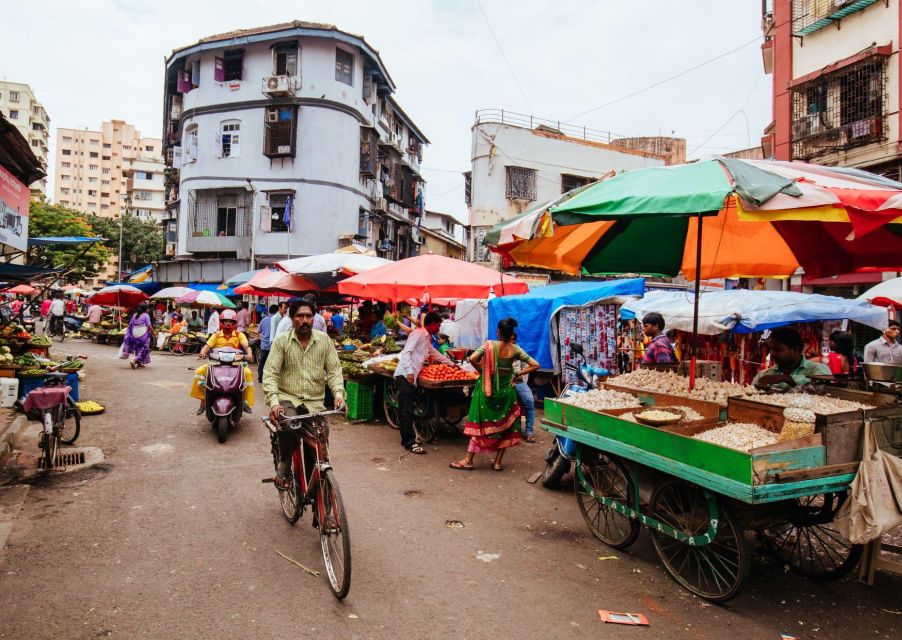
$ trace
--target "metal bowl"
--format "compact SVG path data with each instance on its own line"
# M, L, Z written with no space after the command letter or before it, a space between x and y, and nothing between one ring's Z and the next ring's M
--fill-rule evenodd
M889 382L902 382L902 366L878 363L864 363L863 366L867 379L872 381Z

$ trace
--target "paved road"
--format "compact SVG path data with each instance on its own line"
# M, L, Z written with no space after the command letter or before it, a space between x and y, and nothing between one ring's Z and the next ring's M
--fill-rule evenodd
M681 590L665 576L645 533L629 552L614 552L589 537L570 492L552 493L524 481L541 466L546 442L512 450L503 473L492 472L483 458L478 471L466 475L446 467L466 446L462 438L447 438L424 455L401 458L397 433L382 424L337 424L332 431L332 454L352 525L354 567L351 593L344 603L334 600L323 577L313 578L276 554L280 550L308 567L321 568L318 540L307 517L292 528L282 519L273 487L259 482L272 473L268 437L255 419L247 419L225 445L219 445L185 392L196 360L157 355L149 369L132 372L111 347L78 345L91 355L82 394L109 407L104 415L85 419L79 445L103 447L108 462L100 468L33 481L0 558L0 638L309 638L321 633L324 638L607 638L776 639L783 632L802 638L898 638L902 621L901 580L882 575L875 589L851 580L818 585L759 558L745 593L726 606L711 606ZM642 630L601 624L595 612L598 608L646 613L652 626ZM463 529L447 528L447 519L464 522Z

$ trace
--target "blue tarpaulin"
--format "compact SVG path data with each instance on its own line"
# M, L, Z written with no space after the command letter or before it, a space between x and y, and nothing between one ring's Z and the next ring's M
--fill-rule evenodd
M106 282L104 286L111 286L122 285L136 288L150 296L164 288L163 284L151 281L136 283L124 281L126 282Z
M850 300L832 296L785 291L747 290L721 291L704 292L700 295L698 333L705 335L715 335L731 330L737 333L758 332L791 324L831 320L852 320L879 329L886 327L887 310L859 300ZM650 291L642 299L629 302L622 308L622 317L630 310L640 317L651 311L662 313L667 328L691 332L693 323L694 292L680 291Z
M197 291L212 291L228 297L239 295L234 292L234 287L222 288L222 283L202 283L192 282L187 285L188 287Z
M40 246L58 244L76 244L95 243L105 240L101 237L83 237L71 236L69 237L30 237L28 241L29 246Z
M492 298L488 305L488 326L493 338L495 328L500 320L507 317L514 317L518 323L518 344L538 362L542 369L553 370L555 360L552 355L557 346L552 343L551 323L556 313L566 307L580 307L626 296L643 296L645 289L645 278L634 278L596 282L575 282L539 287L527 294Z

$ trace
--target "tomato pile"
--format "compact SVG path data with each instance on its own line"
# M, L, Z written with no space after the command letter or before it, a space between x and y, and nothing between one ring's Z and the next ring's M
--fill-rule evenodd
M479 377L479 373L465 371L455 366L442 364L433 364L424 366L421 371L419 377L422 380L433 382L474 380Z

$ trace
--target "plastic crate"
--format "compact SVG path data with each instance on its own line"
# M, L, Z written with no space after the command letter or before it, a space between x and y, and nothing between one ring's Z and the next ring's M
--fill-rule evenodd
M374 384L350 380L346 382L346 389L348 413L348 418L352 420L371 420L374 416L374 405L375 389Z
M46 380L46 376L38 376L36 377L23 377L19 378L20 383L19 390L20 399L23 399L32 390L43 386ZM79 387L78 372L68 374L65 383L71 388L70 395L74 401L79 402Z

